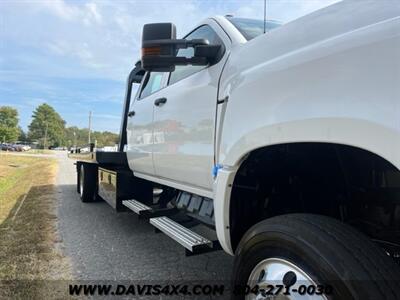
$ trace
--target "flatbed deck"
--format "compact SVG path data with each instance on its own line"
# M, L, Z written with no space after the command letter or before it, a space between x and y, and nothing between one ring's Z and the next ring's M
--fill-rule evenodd
M78 153L69 153L68 156L69 158L74 159L78 161L82 161L102 165L128 166L127 158L125 152L114 152L94 151L96 152Z

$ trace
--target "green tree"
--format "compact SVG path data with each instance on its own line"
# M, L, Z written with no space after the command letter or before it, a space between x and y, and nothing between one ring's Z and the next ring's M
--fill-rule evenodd
M19 134L18 121L18 111L14 108L7 106L0 106L0 141L3 142L15 142L17 139Z
M88 136L89 132L87 128L81 129L75 126L73 126L66 128L65 133L65 137L66 145L70 147L75 145L80 146L88 146ZM111 132L106 132L92 131L91 136L93 142L97 140L97 146L100 147L109 146L113 146L118 143L119 135Z
M97 147L112 146L113 146L118 143L119 139L119 135L111 132L105 131L103 132L95 131L93 132L92 133L92 139L97 142Z
M18 141L25 142L29 142L29 140L27 136L27 135L23 129L19 126L18 128L19 132Z
M40 104L33 113L32 117L32 121L29 127L29 131L28 135L29 139L33 140L37 140L42 147L55 146L59 146L64 144L65 139L65 121L61 117L54 109L54 108L47 104Z
M88 143L88 129L81 129L75 126L70 127L66 128L66 139L68 144L66 145L71 146L86 146Z

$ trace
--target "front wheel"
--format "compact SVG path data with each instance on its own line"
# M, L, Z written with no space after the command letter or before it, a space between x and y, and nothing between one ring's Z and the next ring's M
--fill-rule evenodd
M236 251L233 273L233 299L365 299L400 299L400 273L399 268L391 258L380 248L372 242L366 236L350 227L334 219L318 215L304 214L291 214L271 218L254 225L243 237Z

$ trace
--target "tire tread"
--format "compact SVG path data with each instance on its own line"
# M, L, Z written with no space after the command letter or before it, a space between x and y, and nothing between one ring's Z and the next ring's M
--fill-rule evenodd
M351 227L335 219L321 215L305 214L289 214L275 217L259 222L247 231L236 250L236 256L244 256L244 252L249 251L251 242L257 240L255 237L260 234L266 234L270 232L280 233L289 235L308 245L313 248L315 252L320 254L320 258L329 265L331 269L335 271L336 277L344 280L351 294L358 293L366 295L372 299L400 299L400 268L383 250L362 233ZM239 264L245 259L235 259L234 270L240 270ZM359 291L362 281L368 281L365 290Z

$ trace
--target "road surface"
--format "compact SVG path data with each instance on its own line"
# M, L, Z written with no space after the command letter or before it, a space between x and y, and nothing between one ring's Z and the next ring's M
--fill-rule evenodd
M209 283L221 280L229 280L232 267L232 257L221 251L190 257L185 257L183 248L175 242L163 234L154 234L154 227L142 220L138 220L136 215L128 212L116 213L106 202L86 203L81 202L76 191L76 176L73 161L67 158L66 152L56 152L59 163L59 170L57 178L58 192L58 229L62 241L64 253L71 258L74 278L81 280L111 280L115 281L130 280L150 281L154 283L161 280L169 280L178 282L184 280L203 280Z

